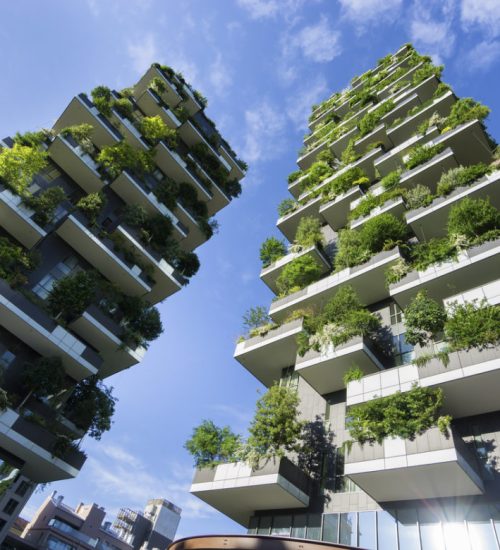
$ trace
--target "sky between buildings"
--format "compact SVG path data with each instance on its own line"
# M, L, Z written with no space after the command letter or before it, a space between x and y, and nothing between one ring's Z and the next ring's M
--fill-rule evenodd
M193 462L183 446L193 427L206 417L243 433L252 415L260 384L231 357L241 329L241 316L250 306L270 304L272 294L259 279L259 246L266 237L276 234L276 205L287 196L286 177L293 170L312 104L345 87L352 77L375 65L376 60L411 40L421 53L431 54L436 62L447 64L443 79L452 85L458 95L474 97L493 108L487 125L493 136L500 140L500 0L236 0L19 0L0 3L1 73L0 136L51 126L73 96L101 84L118 89L132 85L154 60L178 70L209 99L208 113L236 151L250 165L242 196L219 214L220 233L198 250L202 267L188 286L159 306L165 328L164 334L151 345L144 362L110 379L119 399L113 427L98 443L87 438L82 446L90 455L78 479L53 484L33 496L22 514L28 518L52 489L65 495L67 503L97 502L113 514L121 505L141 509L149 497L165 497L184 509L178 536L208 533L239 533L244 529L188 494Z

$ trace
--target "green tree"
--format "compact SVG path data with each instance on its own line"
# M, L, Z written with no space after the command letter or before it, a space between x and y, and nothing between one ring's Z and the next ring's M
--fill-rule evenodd
M389 213L383 213L366 221L362 226L361 233L362 241L371 253L377 253L385 249L391 248L400 242L406 240L408 231L406 223Z
M285 244L283 240L279 240L274 237L268 237L262 244L260 250L260 258L262 262L262 266L263 268L267 267L279 259L287 254L287 249Z
M420 291L411 301L404 311L405 319L406 333L405 337L407 342L412 345L418 344L422 346L428 343L430 339L435 337L435 335L443 330L446 319L446 313L443 307L433 299L429 298L426 291Z
M243 325L246 330L250 331L253 329L255 329L267 324L272 323L272 321L267 312L266 308L262 306L257 306L249 309L243 316Z
M26 196L23 200L25 204L35 212L33 219L37 224L43 227L52 221L57 207L65 200L66 194L61 186L55 186L47 189L35 196Z
M151 173L155 167L153 153L149 151L142 151L135 149L126 142L122 141L110 146L104 146L97 157L97 161L102 165L112 179L118 178L122 171L128 169L140 176L146 173Z
M284 267L276 281L276 285L281 295L286 295L295 292L318 280L321 274L322 268L311 256L299 256L293 260Z
M463 235L471 240L480 236L489 231L500 229L500 213L490 202L489 198L485 199L473 199L466 197L451 208L448 218L447 228L450 235Z
M0 152L0 178L14 193L22 196L27 193L27 189L36 174L45 168L47 164L47 152L31 147L14 143L13 148L4 147Z
M311 216L305 216L300 219L295 236L295 243L304 248L308 248L315 245L319 245L323 244L324 238L321 230L322 226L320 221L318 218Z
M94 88L91 92L92 101L98 110L105 116L111 116L111 105L112 99L111 90L107 87L101 85Z
M52 315L56 317L61 317L64 321L68 322L80 316L91 303L95 297L97 278L95 273L91 271L80 271L56 281L49 294L47 301L48 308Z
M490 113L490 109L486 106L470 98L461 98L454 103L451 109L450 114L447 118L446 125L447 127L452 128L472 120L478 119L482 122Z
M213 466L221 463L234 461L236 454L241 442L240 436L234 433L228 426L222 427L216 426L212 420L203 420L201 424L193 429L192 437L186 441L184 447L194 458L196 467Z
M158 338L163 331L163 328L159 312L156 308L140 297L122 296L119 301L119 305L124 317L123 331L122 340L132 347L142 346L147 347L149 342Z
M62 362L61 357L43 357L33 362L28 362L24 364L22 375L22 382L29 392L19 406L19 410L33 393L38 397L46 397L56 395L63 390L66 384L66 376Z
M141 120L140 127L140 131L147 140L153 143L157 143L161 140L166 140L169 147L174 148L177 146L177 132L173 129L169 128L163 121L159 115L150 117L146 116Z
M272 385L257 402L255 414L249 428L249 437L247 443L247 454L254 466L261 458L283 457L288 452L297 452L300 448L300 440L304 422L299 420L299 409L300 399L295 390L283 386Z
M83 197L76 203L76 207L84 213L87 217L91 226L95 225L98 217L104 207L106 203L106 197L102 193L98 192L94 192L87 195Z

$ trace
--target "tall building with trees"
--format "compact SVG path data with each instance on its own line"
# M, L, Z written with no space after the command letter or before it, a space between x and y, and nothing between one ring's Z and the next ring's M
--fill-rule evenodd
M194 250L210 238L218 226L213 216L240 194L245 167L205 113L206 99L171 68L154 63L134 86L118 92L102 86L74 97L51 129L21 134L0 141L0 357L1 373L0 410L0 541L36 485L76 476L86 459L78 444L85 433L97 439L110 428L115 399L102 380L141 361L148 344L162 333L162 323L155 305L183 288L200 267Z
M259 402L246 443L230 431L207 423L196 428L188 444L198 466L190 491L248 529L249 534L287 536L347 544L373 549L499 548L500 534L500 405L498 390L500 386L500 151L484 125L490 109L470 98L458 98L441 77L443 69L408 45L380 60L375 68L353 79L350 86L313 108L297 171L288 177L289 198L280 203L277 226L290 244L272 236L263 243L261 280L276 294L268 310L254 307L245 318L248 332L236 345L235 358L269 390ZM211 430L218 434L218 443L209 447L201 436Z

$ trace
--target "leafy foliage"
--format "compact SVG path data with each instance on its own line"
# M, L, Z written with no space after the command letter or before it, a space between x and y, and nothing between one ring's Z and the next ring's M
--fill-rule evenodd
M234 461L240 444L241 437L233 432L228 426L223 427L219 427L209 420L203 420L201 424L194 429L191 438L187 440L184 446L194 458L196 467L213 466L222 463Z
M25 363L22 373L22 380L23 384L27 389L38 397L45 397L57 394L64 389L66 382L66 376L62 362L61 357L42 357L32 363Z
M98 156L97 160L103 167L112 179L118 178L122 171L127 169L139 175L152 172L155 167L152 153L148 151L142 151L135 149L126 142L122 141L113 145L103 147Z
M64 321L68 322L80 316L92 302L95 296L97 283L96 274L91 271L79 271L55 282L48 296L47 303L48 308L52 315L56 317L61 317Z
M111 90L107 87L101 85L94 88L91 92L92 101L98 110L105 116L109 117L111 114L111 107L112 99Z
M414 386L411 390L403 393L397 392L388 396L371 400L361 404L350 407L346 421L346 426L353 440L362 444L376 442L381 443L388 437L398 437L412 440L418 435L439 424L441 431L446 432L450 419L439 415L443 402L443 394L442 389L426 388Z
M364 372L357 366L352 366L349 370L344 373L343 380L344 386L347 386L351 382L356 381L360 381L364 376Z
M276 285L279 291L282 296L292 293L301 289L318 280L321 274L322 270L321 266L310 256L300 256L294 259L284 267L276 281Z
M13 148L4 147L0 152L0 179L10 190L16 194L21 195L25 194L35 175L46 167L47 163L47 152L31 147L14 143Z
M140 131L147 140L155 144L161 140L165 140L170 148L176 148L178 140L177 133L174 129L169 128L163 121L159 115L150 117L148 116L143 117L140 124Z
M261 326L266 325L272 323L272 320L269 316L265 307L261 306L257 306L247 310L243 317L243 325L245 329L249 331L260 328Z
M323 244L324 238L321 229L322 225L318 218L311 216L305 216L300 219L295 236L295 243L304 248L306 248L316 245Z
M465 167L461 166L457 168L453 168L444 173L441 177L437 185L437 194L441 196L445 196L449 194L456 188L469 185L485 175L489 172L489 168L485 163L481 163L474 165Z
M469 121L477 119L482 122L490 113L490 109L487 107L476 101L471 98L462 98L453 104L449 115L446 121L446 127L450 129L454 128Z
M91 193L83 197L76 203L76 207L84 213L87 217L91 226L96 224L99 215L104 207L106 203L106 198L103 194L99 192L94 192L96 193Z
M363 137L373 131L379 123L382 117L389 112L394 109L395 105L392 100L388 100L382 104L373 111L367 114L360 120L358 125L359 129L359 137Z
M445 333L445 338L451 349L468 350L475 348L482 349L500 344L500 308L495 305L490 305L485 301L473 301L461 304L457 303L452 304L448 313L448 318L445 323L444 327Z
M43 227L50 223L54 216L56 210L60 203L64 201L66 197L66 195L62 187L58 186L53 186L41 192L37 195L28 195L22 200L26 205L34 211L33 219L39 226Z
M0 236L0 277L8 282L11 286L16 287L26 283L26 277L24 273L34 268L35 264L34 258L22 247L13 243L9 238Z
M69 126L61 130L60 134L64 137L71 136L84 151L89 154L93 154L95 149L93 143L91 139L93 128L91 124L81 123L83 124Z
M456 204L450 211L448 218L447 228L450 235L463 235L469 239L473 239L489 231L500 229L500 212L491 204L489 199L473 199L466 197Z
M401 176L401 170L395 170L384 176L381 180L381 185L386 191L394 188L398 186L400 182Z
M268 237L262 244L260 250L260 258L262 262L262 266L264 269L282 257L286 255L287 251L287 248L284 242L274 237Z
M407 342L412 345L418 344L422 346L428 343L431 338L435 338L436 334L442 332L446 319L446 313L443 307L434 300L429 298L426 291L420 291L412 300L406 308L404 312L405 318L406 333L405 337Z
M296 208L297 204L293 199L284 199L279 203L278 208L278 213L280 217L282 217L293 211Z
M425 185L417 184L416 186L410 189L406 192L405 197L406 206L410 209L414 209L427 206L431 203L433 197L431 192L429 188Z
M423 145L418 145L414 147L409 151L407 160L405 161L405 165L408 170L410 170L419 166L430 160L435 156L443 151L444 147L442 144L437 144L429 146Z

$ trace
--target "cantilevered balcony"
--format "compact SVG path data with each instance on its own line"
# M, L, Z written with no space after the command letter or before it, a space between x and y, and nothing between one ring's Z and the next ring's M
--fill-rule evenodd
M420 105L421 101L419 96L413 89L402 94L394 99L395 104L393 109L382 116L380 121L388 127L397 119L406 116L409 110Z
M309 498L311 487L311 479L287 458L277 459L261 462L257 469L253 469L244 462L231 463L196 470L190 492L208 504L242 525L247 526L248 519L256 510L273 509L271 510L306 508L309 504Z
M121 253L115 252L111 239L100 237L97 231L87 227L85 216L78 212L69 216L57 230L58 234L75 250L108 279L118 285L125 293L136 296L140 296L151 291L150 284L139 266L128 264Z
M327 350L320 351L310 350L302 357L297 356L295 369L319 394L324 395L344 388L343 376L354 364L366 374L382 370L383 366L376 353L372 343L367 337L358 336L352 338L346 343L336 346L330 345Z
M443 95L433 100L432 103L415 114L407 117L396 125L388 129L387 134L393 143L400 144L408 139L416 133L418 128L423 122L431 117L435 113L442 117L448 116L452 106L456 99L452 91L448 91Z
M411 82L416 71L420 69L424 64L420 63L410 69L398 79L390 83L376 94L380 101L389 97L394 86L398 85L403 82ZM384 81L380 81L379 85L380 84Z
M376 443L362 446L355 443L346 457L344 472L353 482L375 500L380 503L396 501L480 495L484 492L484 487L473 455L460 436L452 431L447 437L436 428L431 428L421 435L417 435L413 441L400 439L387 439L381 444Z
M102 358L94 351L57 323L43 311L19 292L12 289L4 281L0 281L0 324L7 330L16 336L39 354L46 357L54 356L61 357L66 371L71 377L77 380L96 374L102 362Z
M402 173L398 186L406 189L410 189L420 183L424 183L434 193L442 174L453 168L457 168L459 164L453 150L448 146L444 151L436 155L428 161L412 169Z
M500 346L481 349L473 349L449 353L449 362L445 365L438 359L431 359L425 366L406 365L379 373L366 376L360 380L349 383L347 387L347 406L369 401L377 397L390 395L398 391L409 391L414 384L423 387L438 387L442 389L444 396L443 412L455 418L462 418L492 412L498 410L498 389L500 382Z
M260 381L268 387L281 378L282 369L294 365L296 358L297 348L296 337L302 330L303 319L297 319L273 329L263 336L257 336L238 343L234 355L235 359Z
M412 271L397 283L390 285L389 292L401 308L405 308L418 291L425 289L431 297L437 300L442 300L454 294L465 291L473 286L478 286L491 281L492 275L500 273L500 239L482 244L460 252L456 260L451 259L431 266L424 271Z
M132 349L124 344L120 338L123 331L122 327L102 311L95 305L91 305L76 319L70 325L72 330L91 344L94 348L98 349L103 360L103 362L99 372L102 377L106 377L127 368L139 362L143 359L145 352L144 347L139 347Z
M184 93L183 102L186 108L190 115L194 115L203 108L203 107L199 101L196 97L192 89L187 84L183 83L182 85L182 89Z
M208 213L211 216L229 204L231 200L228 195L224 192L222 188L205 170L201 161L195 157L193 153L188 153L187 157L192 164L191 166L188 164L187 168L190 172L193 178L197 179L201 182L203 181L208 182L209 190L211 197L210 201L207 203Z
M368 215L360 217L351 221L350 226L351 229L361 229L367 221L383 213L389 213L398 218L403 220L406 209L403 199L399 197L387 201L383 204L374 208Z
M301 170L307 170L315 161L317 156L320 152L329 148L336 157L340 158L349 141L359 132L356 126L338 138L330 144L327 144L328 136L326 136L324 140L318 143L314 148L309 150L300 157L297 161L297 163Z
M162 203L158 200L156 196L140 179L130 172L125 169L111 184L111 188L129 205L139 205L143 207L148 214L155 215L161 214L167 217L171 220L174 231L173 236L179 241L187 237L188 231L187 227Z
M132 228L120 224L115 231L122 239L125 247L140 259L142 265L148 266L154 283L150 285L151 289L148 295L148 299L153 303L159 302L170 296L181 289L185 281L167 261L158 253L149 246L144 245L136 231Z
M390 149L393 145L392 141L388 138L386 124L380 124L369 133L354 142L354 145L357 152L363 152L372 144L380 142L382 143L385 149Z
M78 125L85 123L90 124L93 128L91 136L92 142L101 149L105 146L113 145L122 139L122 137L118 130L101 114L90 100L83 93L72 99L72 100L61 116L57 120L53 128L58 132L69 126Z
M238 180L242 179L245 175L245 173L237 161L236 155L234 153L230 153L222 143L219 148L220 155L224 158L230 167L230 171L229 176L231 178L235 178Z
M231 166L225 158L219 154L205 138L203 135L189 119L180 127L179 133L183 141L190 147L200 143L203 143L211 154L224 168L229 173L231 170Z
M105 183L98 171L98 166L89 154L85 153L76 143L71 137L66 138L59 134L50 145L48 149L48 153L61 169L69 175L86 193L91 193L98 192L104 187Z
M266 268L262 269L260 276L263 282L276 294L279 292L276 282L284 268L292 261L300 257L308 257L313 259L320 268L322 275L328 272L331 268L330 262L319 247L315 245L303 249L299 252L295 253L290 253L276 261Z
M137 98L136 102L140 109L144 112L146 116L159 116L168 127L172 129L177 129L181 124L181 123L170 108L167 107L159 95L150 88L147 88L142 95Z
M151 66L134 87L134 96L138 99L146 92L154 78L160 78L165 88L165 89L160 95L161 99L169 106L172 108L176 107L182 100L182 98L168 75L161 69L155 66Z
M300 206L292 212L280 217L276 224L278 228L290 242L294 241L298 226L302 217L307 216L313 217L322 221L322 217L319 213L322 197L320 196Z
M14 410L7 408L0 415L0 445L3 450L15 456L24 462L23 473L36 483L45 483L58 480L74 478L78 473L85 461L86 457L84 453L78 450L69 449L61 458L54 456L53 450L58 437L44 427L38 425L23 418Z
M346 225L348 220L348 216L350 212L350 206L351 202L363 196L363 192L360 186L354 186L345 193L338 196L333 200L321 205L319 211L320 214L333 230L337 231Z
M457 188L448 196L436 198L429 206L410 211L406 215L406 220L420 241L424 241L433 238L440 238L447 235L447 220L451 208L464 198L479 199L489 198L491 203L498 209L500 209L500 171L496 171L491 174L485 176L472 185Z
M121 114L113 108L111 114L111 119L115 126L117 127L127 143L133 147L142 151L148 151L151 147L131 120Z
M385 271L401 258L398 247L375 255L366 263L334 273L318 281L299 291L272 302L269 313L275 322L280 322L295 309L312 306L320 307L334 295L342 285L352 285L363 304L369 305L387 298L389 294L385 284Z
M21 197L13 193L0 183L0 225L9 233L28 249L34 247L39 240L46 236L46 232L32 220L33 211L23 205Z

